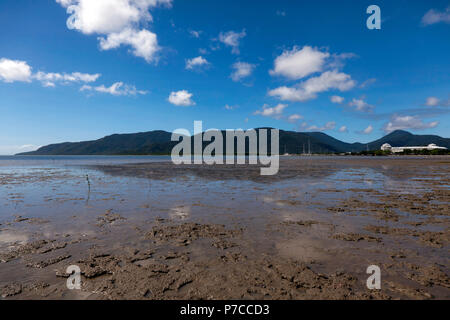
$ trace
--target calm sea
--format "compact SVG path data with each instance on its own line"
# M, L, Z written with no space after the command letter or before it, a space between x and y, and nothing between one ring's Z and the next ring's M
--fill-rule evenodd
M0 156L0 167L27 167L31 166L46 167L62 167L67 166L90 165L100 165L123 164L132 163L163 162L171 160L170 156Z

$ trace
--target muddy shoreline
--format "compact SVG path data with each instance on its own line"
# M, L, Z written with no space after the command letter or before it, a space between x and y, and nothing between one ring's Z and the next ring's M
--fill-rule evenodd
M175 166L167 162L119 165L91 166L75 170L57 168L21 173L0 174L1 207L0 226L0 294L3 299L450 299L450 252L450 161L450 157L396 158L353 158L300 159L290 158L281 159L279 175L261 178L257 166ZM70 265L78 265L82 273L82 290L67 290L65 269ZM382 290L368 290L366 286L366 268L370 265L379 265L382 277ZM86 175L91 185L87 191Z

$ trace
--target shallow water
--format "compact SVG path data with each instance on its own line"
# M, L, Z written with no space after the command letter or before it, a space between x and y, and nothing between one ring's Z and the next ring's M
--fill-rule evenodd
M304 209L314 209L320 201L322 207L333 205L341 199L350 197L357 191L372 190L378 192L410 194L430 191L429 183L440 179L441 175L435 172L433 176L424 176L423 170L432 172L432 167L412 168L404 174L395 176L395 160L388 164L379 165L384 160L370 159L368 165L345 165L345 159L332 157L307 157L303 158L283 157L282 161L281 178L246 177L247 172L241 165L242 176L229 168L217 176L203 173L202 169L184 171L180 174L169 167L152 167L152 163L170 163L170 157L150 156L137 157L131 156L64 156L58 157L38 156L24 157L0 157L0 221L4 221L16 215L63 220L75 214L99 212L110 209L129 215L145 212L155 216L179 216L186 220L188 217L219 216L225 212L244 212L247 217L261 217L276 209L284 208L297 210L296 206L300 206ZM282 175L287 163L295 162L299 169L293 174ZM323 161L334 161L335 165L316 168L315 164ZM441 183L440 188L449 190L448 185ZM363 192L360 197L372 196ZM204 210L207 206L215 210ZM355 161L355 156L347 158ZM328 192L336 189L340 192ZM113 171L109 168L120 168Z
M164 161L170 161L170 156L0 156L0 167L4 167L8 169L19 167L27 167L34 166L47 168L50 167L72 166L79 165L102 165L115 164L138 163L142 163Z

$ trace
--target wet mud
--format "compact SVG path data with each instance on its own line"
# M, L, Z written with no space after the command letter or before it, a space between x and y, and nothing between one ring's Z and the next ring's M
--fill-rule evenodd
M115 165L0 172L0 295L2 299L450 299L449 257L450 223L450 157L397 158L282 158L279 176L261 177L258 168L251 166L175 166L168 162L140 164ZM366 268L375 264L381 268L381 290L368 289ZM77 265L81 271L81 290L68 290L66 282L69 278L66 267Z

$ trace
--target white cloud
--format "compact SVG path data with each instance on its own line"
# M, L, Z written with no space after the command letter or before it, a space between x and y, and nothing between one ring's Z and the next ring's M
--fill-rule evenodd
M327 67L330 69L338 69L342 68L345 64L345 60L346 60L358 57L356 54L352 53L342 53L340 54L333 54L331 55L329 60L327 63Z
M440 104L440 100L438 98L434 97L428 97L426 100L425 105L428 106L438 106Z
M330 101L333 103L340 104L342 104L344 100L344 98L340 96L335 95L330 97Z
M73 82L82 82L86 83L95 82L102 74L91 74L78 72L68 73L48 73L40 71L36 73L32 73L32 67L28 65L28 63L24 61L13 60L2 58L0 61L0 80L7 82L16 82L14 81L30 82L34 80L40 81L44 87L55 87L57 82L65 84Z
M152 17L148 9L161 5L171 6L172 0L78 0L55 0L67 9L67 13L72 15L67 19L67 25L69 29L75 29L86 34L108 34L122 31L124 29L135 26L141 22L152 21Z
M190 106L195 105L195 102L191 99L193 95L194 94L190 93L186 90L182 90L175 92L171 92L168 101L173 104L177 106Z
M295 122L301 119L304 119L302 118L304 117L299 114L293 114L288 117L288 122L294 123Z
M339 132L343 133L347 133L348 131L347 127L346 126L342 126L339 128Z
M160 5L170 6L173 0L62 0L55 0L67 9L67 13L71 16L67 19L67 27L81 32L88 35L93 34L106 35L106 38L99 37L101 50L106 50L117 48L123 44L133 47L133 54L144 59L148 62L155 61L155 55L159 48L156 34L144 29L140 29L140 25L152 21L152 17L148 10Z
M427 98L425 102L425 106L432 107L446 107L450 106L450 98L446 100L445 99L443 100L433 96L431 96Z
M14 146L8 145L0 145L0 155L13 155L19 153L25 152L34 151L40 148L42 146L38 146L31 144L27 144L23 145L12 145Z
M311 99L304 96L306 95L300 90L299 89L290 87L283 86L269 91L268 95L277 97L282 100L287 101L305 101L309 99Z
M292 80L297 80L305 77L311 74L322 71L325 65L326 59L331 55L326 52L322 52L315 48L309 46L305 46L301 49L294 47L291 51L287 50L275 59L274 65L274 69L268 72L272 75L280 75Z
M40 71L34 75L33 74L33 78L41 82L43 86L50 87L54 87L56 82L68 83L71 82L83 82L87 83L94 82L102 75L98 74L91 74L76 72L70 74L62 73L46 73Z
M4 81L9 83L17 81L26 82L30 82L32 73L31 68L25 61L13 60L2 58L0 61L0 80Z
M87 83L91 83L97 81L101 74L93 74L77 72L69 73L57 73L51 72L49 73L40 71L34 74L31 72L32 68L24 61L11 60L3 58L0 61L0 79L6 82L23 81L30 82L34 80L40 81L44 87L55 87L57 83L67 84L70 83L86 83L81 87L80 91L94 91L112 94L117 96L122 95L142 95L147 94L147 91L137 90L135 86L125 84L122 82L117 82L109 87L105 87L104 85L96 86L87 85Z
M326 91L332 89L336 89L340 91L347 91L355 86L355 81L351 79L351 76L347 74L338 72L335 70L322 73L320 76L311 78L306 81L302 83L301 87L307 95L313 94Z
M234 70L232 74L231 75L231 79L236 82L237 82L246 77L250 76L255 68L255 65L249 63L243 62L237 62L232 65L232 67Z
M278 104L278 105L274 107L270 107L269 105L265 104L264 103L261 110L254 111L254 115L261 115L267 117L272 117L276 119L280 119L282 115L284 110L288 105L286 104Z
M448 7L447 7L445 11L441 12L431 9L423 16L422 20L422 24L426 26L429 25L438 23L442 22L446 23L450 23L450 6Z
M19 146L19 149L26 149L35 148L37 147L31 144L26 144L24 145Z
M373 131L373 127L374 126L370 125L360 133L367 134L371 134Z
M120 47L123 44L131 46L133 49L133 53L135 56L144 58L148 62L156 61L156 54L160 49L158 45L157 38L156 34L149 31L145 29L139 31L134 29L124 29L122 32L108 34L107 38L99 37L100 45L101 50L108 50Z
M301 48L295 46L292 50L287 50L275 59L273 69L268 72L273 76L283 76L288 79L292 80L296 80L311 76L305 80L292 86L282 86L269 91L268 94L284 101L294 101L302 102L317 98L318 93L327 91L334 89L341 91L346 91L351 89L356 85L356 81L352 80L350 75L339 71L340 68L344 65L343 61L356 56L354 53L331 54L310 46L305 46ZM342 103L344 98L337 96L332 96L331 101L335 103ZM320 75L312 76L314 73L321 73Z
M225 107L226 110L233 110L237 108L239 106L234 106L226 104Z
M320 76L310 78L307 80L298 84L294 87L288 87L284 86L269 91L268 95L273 96L285 101L297 101L302 102L316 98L318 93L327 91L331 89L336 89L340 91L345 91L349 90L355 86L356 82L352 80L350 75L333 70L322 73Z
M390 121L384 126L383 130L387 133L397 130L412 129L418 130L422 130L436 127L440 123L437 121L426 123L416 116L405 116L393 115Z
M141 94L139 95L144 95L148 93L147 91L139 90L137 90L135 86L125 84L122 82L117 82L108 87L106 87L103 85L98 86L94 87L87 85L82 86L80 90L81 91L95 91L103 93L106 93L117 96L125 96L136 95Z
M361 88L365 88L371 85L377 81L377 79L375 78L372 78L368 79L361 84L360 87Z
M286 16L286 12L281 10L277 10L276 13L276 15L280 16L284 16L282 17Z
M64 7L67 7L73 3L75 1L71 0L57 0L55 1Z
M224 32L226 33L222 32L219 34L219 41L232 48L232 53L235 54L239 54L240 52L239 48L240 44L240 40L246 36L246 32L245 29L239 33L232 31Z
M74 72L74 73L67 75L69 74L64 74L63 76L66 81L74 81L91 82L95 82L100 76L100 74L88 74L84 73Z
M353 98L352 100L348 105L353 108L354 108L355 111L362 112L369 112L373 111L374 107L375 106L368 104L365 100L364 102L363 98L359 99Z
M203 31L190 30L189 33L192 37L196 38L200 38L200 36L202 32Z
M324 131L331 130L335 129L336 123L333 121L329 121L331 122L327 122L324 126L320 127L319 127L315 125L311 126L306 128L307 131ZM307 123L303 124L306 125L306 124Z
M210 64L209 63L206 59L201 56L198 56L198 57L186 60L186 69L191 70L192 70L196 67L206 66Z

